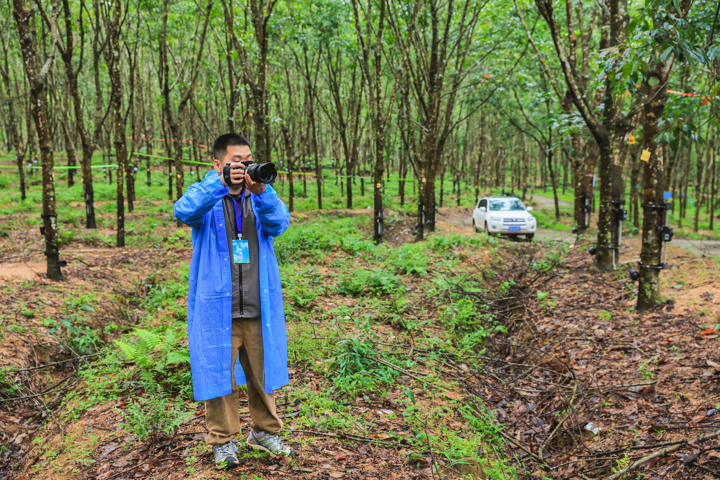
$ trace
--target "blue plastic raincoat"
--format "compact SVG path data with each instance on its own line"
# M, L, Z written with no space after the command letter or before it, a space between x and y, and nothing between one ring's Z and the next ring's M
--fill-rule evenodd
M228 249L222 200L228 193L228 188L221 183L219 174L212 169L201 183L193 183L175 204L174 211L176 218L192 227L193 254L189 274L189 293L187 305L188 334L194 397L197 402L231 394L231 368L232 296L231 253ZM270 394L288 383L287 340L279 267L273 247L274 237L281 235L289 227L290 213L273 188L269 184L262 195L251 194L252 206L256 219L259 248L259 269L265 377L265 391ZM247 383L239 361L234 365L237 384Z

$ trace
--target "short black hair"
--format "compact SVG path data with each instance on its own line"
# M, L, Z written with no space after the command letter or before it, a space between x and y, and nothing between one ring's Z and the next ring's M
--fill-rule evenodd
M250 147L250 142L243 136L237 133L227 133L219 136L213 143L213 154L215 159L222 160L225 156L227 152L227 147L232 146L246 146Z

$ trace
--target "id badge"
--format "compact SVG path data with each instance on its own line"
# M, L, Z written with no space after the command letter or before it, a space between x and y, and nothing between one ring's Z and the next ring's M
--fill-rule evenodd
M232 244L233 250L233 262L238 263L245 264L250 263L249 252L249 247L248 240L233 240Z

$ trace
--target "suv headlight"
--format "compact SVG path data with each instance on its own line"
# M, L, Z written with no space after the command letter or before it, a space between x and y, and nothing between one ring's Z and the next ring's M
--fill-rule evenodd
M533 221L536 219L532 216L528 216L527 219L527 220L532 222Z
M495 221L501 221L502 219L501 217L493 216L492 217L491 215L490 220Z

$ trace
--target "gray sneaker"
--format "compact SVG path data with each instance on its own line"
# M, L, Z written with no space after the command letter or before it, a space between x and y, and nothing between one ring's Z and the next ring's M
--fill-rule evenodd
M217 469L232 468L239 466L239 461L237 456L238 448L232 440L227 442L213 447L215 465Z
M291 457L295 457L296 455L295 451L290 447L284 444L278 435L269 433L257 434L252 428L246 442L251 448L261 450L273 455L278 456L282 455Z

